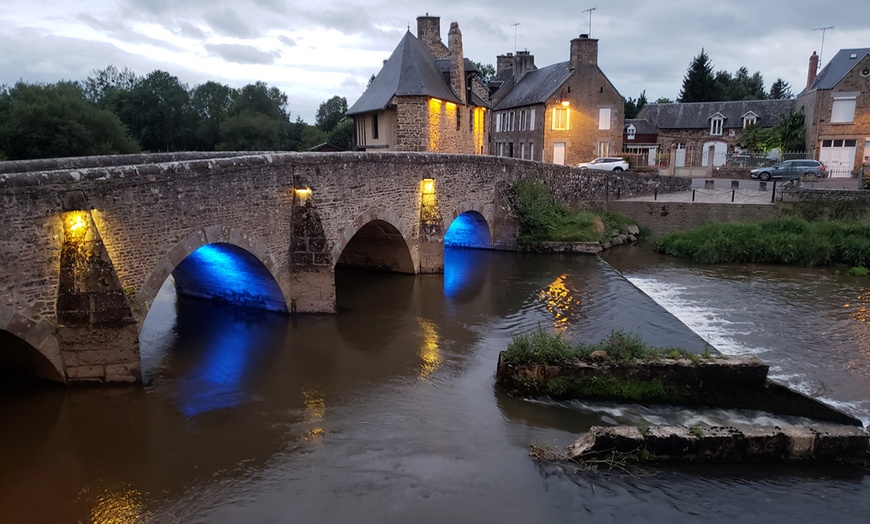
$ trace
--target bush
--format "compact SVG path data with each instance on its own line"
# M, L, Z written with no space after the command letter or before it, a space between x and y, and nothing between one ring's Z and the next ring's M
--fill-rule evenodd
M659 348L648 345L637 336L620 331L613 331L603 340L594 344L580 344L573 346L563 340L560 335L548 333L539 327L534 333L515 336L505 352L504 360L509 364L530 363L553 365L561 365L575 363L589 358L591 354L597 351L607 352L607 361L615 363L624 363L644 359L673 358L688 358L691 354L679 348Z

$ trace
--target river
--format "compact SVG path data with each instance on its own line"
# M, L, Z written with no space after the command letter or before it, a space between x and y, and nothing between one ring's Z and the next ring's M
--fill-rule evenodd
M583 472L535 462L527 455L530 443L563 447L593 425L656 423L774 423L784 420L761 413L571 402L530 401L509 397L494 385L495 361L513 334L540 328L559 331L572 340L599 340L615 329L636 333L650 343L702 351L709 345L725 353L754 353L772 365L772 375L870 422L870 356L866 310L870 295L860 279L836 275L833 271L770 267L694 266L630 247L609 252L605 258L447 250L444 275L409 276L341 270L335 276L339 314L290 317L229 307L173 295L172 285L165 284L142 330L144 388L70 389L30 384L5 386L0 393L0 522L494 522L721 522L866 521L870 503L870 476L851 468L810 466L676 467Z

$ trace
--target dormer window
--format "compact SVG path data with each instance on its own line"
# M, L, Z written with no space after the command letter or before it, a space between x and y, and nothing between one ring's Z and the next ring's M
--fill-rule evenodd
M710 135L715 136L721 136L723 133L724 122L725 118L722 114L718 112L711 117Z
M626 136L627 140L634 140L636 136L636 127L632 124L631 124L627 126L626 131Z
M755 112L750 111L744 114L742 118L743 122L743 127L744 129L751 125L755 125L759 116Z

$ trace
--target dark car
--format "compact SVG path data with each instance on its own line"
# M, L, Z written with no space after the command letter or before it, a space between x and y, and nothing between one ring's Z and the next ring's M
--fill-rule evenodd
M763 167L754 169L750 172L750 176L765 181L775 178L779 178L792 179L804 176L818 178L825 178L827 174L825 165L816 160L788 160L769 167Z

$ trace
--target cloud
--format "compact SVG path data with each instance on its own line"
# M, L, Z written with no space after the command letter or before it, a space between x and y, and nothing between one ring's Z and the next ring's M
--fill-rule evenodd
M277 58L281 58L281 52L278 50L264 51L252 46L232 44L208 44L204 47L211 55L219 57L229 62L244 64L273 64Z
M290 47L294 47L298 44L293 39L285 35L280 35L279 37L278 35L278 40L286 45L286 46Z
M206 22L211 26L215 33L226 36L241 38L250 38L256 36L254 32L249 25L245 22L245 18L238 15L233 9L227 8L216 10L209 10L203 17Z

